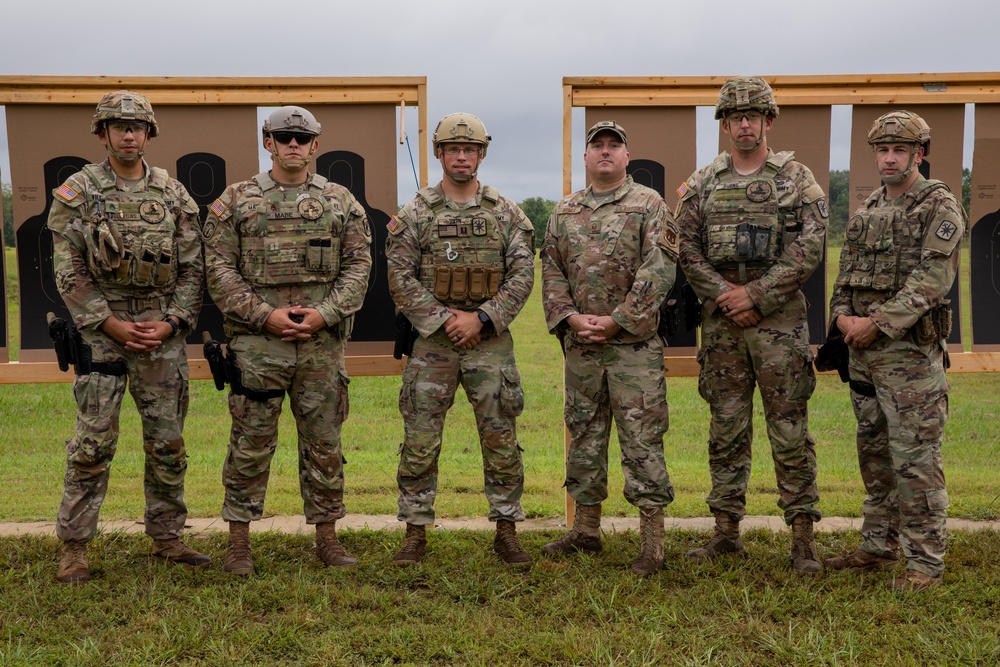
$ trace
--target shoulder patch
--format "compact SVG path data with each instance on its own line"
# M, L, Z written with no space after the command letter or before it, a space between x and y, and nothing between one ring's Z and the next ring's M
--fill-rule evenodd
M697 191L692 185L685 181L677 189L677 193L680 200L686 200L694 197Z
M958 230L958 225L949 220L944 220L939 225L934 235L944 241L950 241Z
M216 216L221 218L227 209L220 199L216 199L209 207L209 211Z
M202 235L204 239L209 240L213 237L218 227L217 220L209 218L202 225Z
M816 201L817 208L822 218L826 219L829 218L829 213L826 198L821 198Z
M54 191L54 194L67 202L71 202L79 196L78 192L72 188L66 183L65 183Z
M393 235L397 235L403 231L407 227L407 223L403 220L399 219L396 215L392 215L386 229Z
M680 186L676 190L678 197L683 197L687 193L689 189L686 182L682 182Z

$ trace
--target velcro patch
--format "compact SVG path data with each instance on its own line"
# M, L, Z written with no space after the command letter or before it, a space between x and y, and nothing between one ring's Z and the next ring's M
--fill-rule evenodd
M67 202L73 201L80 194L65 183L55 190L55 194Z
M209 211L218 217L222 217L222 216L226 209L225 205L217 198L209 207Z
M391 216L389 223L387 223L387 228L390 233L394 235L398 234L406 228L406 223L395 216Z
M644 213L647 209L643 206L639 206L619 205L615 207L615 213Z
M954 223L948 220L943 220L935 232L935 236L945 241L949 241L954 236L958 229L958 226Z
M688 187L686 182L682 182L682 183L676 190L679 197L683 197L688 191Z

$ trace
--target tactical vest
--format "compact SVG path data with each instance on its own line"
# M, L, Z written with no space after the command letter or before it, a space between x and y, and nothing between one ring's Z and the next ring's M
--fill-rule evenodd
M81 170L101 192L88 205L87 215L83 220L88 233L92 233L102 217L107 217L108 225L116 227L122 239L121 260L117 268L107 271L99 270L94 279L101 288L128 287L162 287L175 283L178 272L178 258L175 238L176 226L174 211L180 204L178 200L167 197L166 187L170 178L164 169L149 167L146 192L127 192L117 189L115 176L106 172L100 165L88 164Z
M242 217L240 232L240 273L252 284L262 286L333 282L339 274L340 250L340 236L334 228L336 220L345 219L349 211L342 211L339 203L329 201L322 195L328 179L314 174L305 191L281 189L266 172L253 177L262 191L262 199L249 216Z
M481 204L459 211L448 209L442 196L432 188L421 189L417 194L426 202L432 213L419 222L420 227L428 226L431 233L428 245L421 248L420 282L444 305L466 309L477 307L497 294L505 270L504 253L493 211L500 199L499 191L489 186L484 186Z
M740 176L725 163L714 173L718 180L714 188L707 196L702 206L704 223L702 235L706 258L715 268L724 269L740 266L752 269L767 269L779 258L783 248L784 223L779 212L775 177L784 165L794 157L792 152L782 152L776 154L765 163L763 173L749 176Z
M850 219L845 231L845 241L840 260L840 272L849 287L896 292L920 263L926 221L911 213L934 190L948 187L939 180L924 180L918 182L900 203L880 207L881 189L873 193Z

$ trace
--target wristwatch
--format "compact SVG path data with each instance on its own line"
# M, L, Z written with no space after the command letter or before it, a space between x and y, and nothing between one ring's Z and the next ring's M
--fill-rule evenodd
M493 323L490 317L481 309L477 309L476 313L479 319L483 326L483 330L494 331L495 329Z
M174 337L178 334L180 330L180 326L172 319L168 316L169 317L165 317L163 321L167 322L171 327L172 331L170 337Z

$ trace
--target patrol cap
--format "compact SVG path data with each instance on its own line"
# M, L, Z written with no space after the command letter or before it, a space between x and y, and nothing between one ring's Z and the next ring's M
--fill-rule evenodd
M587 132L586 143L589 144L594 138L598 134L605 131L610 132L618 136L623 144L627 144L627 138L625 130L615 120L601 121L592 126Z

